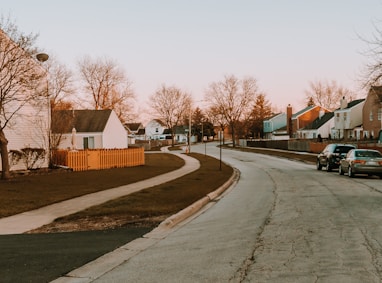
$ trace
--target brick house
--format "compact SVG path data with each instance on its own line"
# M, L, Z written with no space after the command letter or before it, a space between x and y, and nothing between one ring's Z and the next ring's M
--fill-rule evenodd
M303 138L303 136L299 136L298 131L308 126L315 120L324 114L331 111L327 109L320 106L309 106L301 110L294 114L292 114L292 107L288 104L287 111L287 131L291 137L296 138Z
M382 86L372 86L369 91L363 106L363 112L362 116L363 124L363 138L377 138L378 134L382 128Z

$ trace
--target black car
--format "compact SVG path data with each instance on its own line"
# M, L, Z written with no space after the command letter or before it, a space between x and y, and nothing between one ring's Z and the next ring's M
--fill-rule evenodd
M325 147L325 148L317 157L317 170L321 170L323 168L321 167L326 167L326 171L330 172L330 171L335 168L339 168L340 160L344 158L349 151L356 148L354 145L348 144L330 144Z

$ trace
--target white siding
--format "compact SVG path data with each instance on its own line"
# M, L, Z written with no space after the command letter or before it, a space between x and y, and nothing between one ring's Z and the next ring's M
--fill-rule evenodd
M45 160L37 165L39 167L48 167L49 162L48 157L49 144L48 140L49 124L49 110L47 98L42 98L41 101L37 101L33 104L28 104L21 108L4 130L5 135L8 140L8 151L13 150L19 150L23 148L43 148L46 152L46 156ZM12 164L10 159L11 170L21 170L26 169L25 165L21 162L17 164ZM1 168L1 161L0 163L0 170Z
M146 126L146 128L145 132L147 137L149 137L149 139L160 139L165 129L165 128L162 124L158 123L158 121L154 119L155 120L151 120Z
M128 146L127 134L126 130L114 111L112 111L108 120L105 128L103 134L103 148L110 148L108 149L117 148L127 148Z

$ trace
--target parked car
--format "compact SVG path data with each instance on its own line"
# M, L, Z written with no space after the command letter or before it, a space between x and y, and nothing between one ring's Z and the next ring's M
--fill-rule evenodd
M382 178L382 154L378 150L364 149L355 149L348 152L345 159L341 160L339 168L339 174L342 175L347 172L349 177L353 177L357 174L361 174L376 175Z
M347 153L351 150L357 148L353 145L349 144L330 144L325 147L325 148L319 155L318 153L316 165L317 165L317 170L321 170L323 168L321 167L326 167L326 171L330 172L333 169L338 168L340 163L340 160L345 157Z

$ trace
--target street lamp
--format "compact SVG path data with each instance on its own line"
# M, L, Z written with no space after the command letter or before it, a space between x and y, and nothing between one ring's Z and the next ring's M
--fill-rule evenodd
M49 92L48 72L48 70L47 68L43 68L45 69L46 77L46 88L48 104L48 148L49 164L52 160L51 151L51 108ZM49 58L49 55L45 53L40 53L36 55L36 59L40 62L42 63L46 62Z

